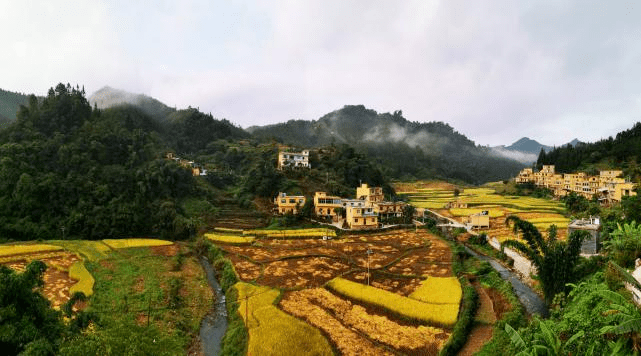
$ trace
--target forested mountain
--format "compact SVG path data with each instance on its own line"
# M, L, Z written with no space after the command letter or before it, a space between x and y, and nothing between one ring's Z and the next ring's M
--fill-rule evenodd
M611 137L592 143L578 143L574 146L570 144L555 149L549 152L541 151L536 163L539 168L544 164L553 164L558 172L566 173L579 170L588 171L594 173L599 169L623 169L626 176L632 176L637 182L641 176L641 168L639 165L641 157L641 122L637 122L632 128L618 133L615 138Z
M314 151L312 158L314 169L280 171L276 168L279 145L272 141L260 141L226 120L218 120L193 108L173 111L161 121L150 116L139 107L129 104L103 109L92 108L82 89L60 84L50 90L45 98L28 97L27 104L20 107L15 121L0 133L0 240L24 240L62 238L82 238L97 239L109 237L151 235L173 238L184 238L194 233L197 228L223 218L226 210L250 214L253 220L258 208L271 208L264 206L280 191L311 194L318 189L349 196L361 181L385 187L388 194L393 194L377 164L345 144ZM164 157L170 151L209 170L205 177L192 177L192 170Z
M144 112L157 120L162 121L170 114L177 110L168 106L154 98L141 94L135 94L127 92L123 90L115 89L108 86L105 86L91 95L88 100L92 106L94 105L100 109L104 109L116 106L129 104L139 108Z
M4 127L9 123L15 120L17 111L18 111L20 105L25 105L28 101L28 96L23 94L7 91L0 89L0 128Z
M399 179L428 178L456 179L471 183L480 183L508 178L515 175L524 166L518 162L495 155L490 148L478 146L473 142L447 124L440 122L419 123L406 120L400 111L389 113L378 113L361 105L344 107L313 121L291 120L286 123L259 127L252 127L247 130L258 137L274 138L285 143L306 147L315 147L340 143L349 144L378 162L389 175Z

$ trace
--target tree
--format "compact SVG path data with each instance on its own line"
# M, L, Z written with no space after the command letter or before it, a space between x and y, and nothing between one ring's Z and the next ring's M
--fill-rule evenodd
M609 234L610 238L609 240L604 241L604 248L614 260L618 264L625 267L631 267L634 263L635 259L641 254L641 225L637 225L635 221L625 224L622 226L617 222L617 229Z
M47 267L42 261L32 261L26 268L24 272L18 273L4 266L0 266L0 317L0 348L3 354L10 355L24 354L35 355L55 355L64 330L60 312L53 310L48 300L37 291L43 286L43 275Z
M514 215L506 217L506 224L513 223L514 233L521 231L521 236L526 243L516 240L503 241L502 246L514 248L525 255L529 259L536 269L542 286L546 303L550 304L557 293L564 292L566 288L566 284L574 281L577 275L576 268L579 262L581 245L583 241L589 234L585 231L574 231L568 238L567 242L557 241L556 226L551 227L546 240L533 224Z
M416 210L414 206L410 204L407 204L403 207L402 214L403 223L407 224L411 224L414 216L415 210Z

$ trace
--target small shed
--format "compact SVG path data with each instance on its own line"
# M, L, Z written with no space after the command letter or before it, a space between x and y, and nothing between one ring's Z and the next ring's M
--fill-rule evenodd
M601 229L600 220L598 217L591 217L588 219L580 219L572 221L568 226L568 236L575 231L586 231L590 234L589 238L583 241L581 248L581 254L598 254L600 249L600 233Z
M472 228L489 228L490 226L489 214L488 211L482 211L482 212L475 214L470 215L468 219L469 226L470 224Z

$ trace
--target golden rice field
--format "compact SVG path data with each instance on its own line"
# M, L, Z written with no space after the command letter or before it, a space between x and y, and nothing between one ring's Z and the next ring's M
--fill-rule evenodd
M321 334L319 330L279 309L273 304L280 292L269 287L252 285L248 283L239 282L233 286L238 292L239 307L238 311L249 331L248 355L300 355L304 354L315 355L333 355L331 346L325 337Z
M435 304L452 304L456 306L457 310L462 297L462 287L457 277L428 277L413 293L409 295L409 298L415 299L426 303Z
M33 260L42 260L48 267L43 277L44 282L43 293L52 303L54 307L58 308L67 301L74 292L82 292L87 296L92 296L95 279L85 267L84 260L97 261L106 258L112 250L124 248L150 246L164 246L174 244L169 241L149 239L124 239L120 240L104 240L100 241L80 240L55 240L49 241L45 244L33 243L11 244L0 245L0 264L20 271L24 270L25 266Z
M224 234L214 233L206 233L204 236L213 242L227 243L236 244L248 244L254 241L256 239L252 236L244 236Z
M326 286L339 294L358 301L384 308L400 316L429 323L435 325L440 325L448 327L452 327L456 322L459 308L459 304L439 304L427 303L406 297L380 289L351 281L338 277L328 282Z
M0 257L7 256L25 254L39 252L46 252L53 251L62 250L63 247L46 244L9 244L7 245L0 245Z
M427 355L437 354L448 339L458 314L460 297L456 292L448 304L425 303L408 297L420 287L425 278L452 277L452 254L448 244L428 231L408 229L350 235L338 240L324 240L316 238L294 239L257 239L251 244L216 243L230 260L239 279L243 282L268 294L275 290L285 291L277 308L305 322L323 335L341 355L377 355L394 354ZM355 287L361 286L380 300L378 304L361 296L332 292L332 280L342 281ZM252 349L259 354L270 354L272 345L266 350ZM248 322L252 326L251 303ZM277 294L264 304L271 304ZM243 313L244 304L238 310ZM250 330L250 344L253 337ZM273 319L280 318L274 313ZM368 279L371 287L366 286Z
M424 208L434 210L443 215L462 221L470 215L484 210L489 212L490 218L490 228L481 230L492 238L496 238L500 241L517 238L510 227L505 226L505 216L514 215L530 222L544 234L552 224L557 226L558 237L563 240L567 235L567 227L571 220L564 216L565 208L562 202L539 198L516 196L505 196L496 194L494 189L486 187L461 189L458 196L454 196L454 186L421 188L421 182L411 183L418 187L412 189L410 183L399 183L404 190L403 193L410 199L410 203L419 208ZM445 206L451 202L467 203L467 208L452 208L446 209Z
M447 331L436 327L420 325L416 327L400 324L384 315L378 315L368 311L363 307L348 300L335 295L323 288L313 288L287 293L279 304L283 310L306 321L324 332L343 355L386 354L392 354L379 345L383 344L396 350L409 351L415 354L427 355L436 354L451 334Z
M321 228L312 228L310 229L285 229L281 230L265 229L243 230L243 235L264 236L270 238L310 238L327 236L332 237L336 237L335 231L331 229Z
M154 239L134 238L132 239L108 239L102 240L105 244L114 249L130 248L141 247L146 247L159 246L172 245L174 242L164 240Z
M77 292L82 292L88 297L93 294L93 288L95 281L94 277L91 274L86 268L82 261L77 261L68 269L69 277L73 279L79 281L69 289L70 296Z

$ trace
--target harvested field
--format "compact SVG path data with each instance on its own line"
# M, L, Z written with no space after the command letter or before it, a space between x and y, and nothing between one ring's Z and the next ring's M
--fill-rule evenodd
M58 308L70 299L70 289L79 281L70 277L68 272L72 265L77 262L81 262L80 258L75 254L63 251L57 251L55 252L40 252L18 255L14 255L10 257L5 257L1 264L20 272L24 271L25 267L33 260L39 260L45 263L48 267L43 276L44 286L41 293L52 303L53 308ZM7 259L12 257L12 261Z
M395 354L424 355L437 354L451 331L434 326L439 323L450 327L455 319L458 306L429 304L406 298L419 287L426 276L441 277L452 277L451 260L451 251L448 244L425 230L394 230L372 233L343 235L340 239L327 240L313 239L266 239L258 238L249 245L216 242L232 263L241 281L257 283L262 288L268 287L285 289L285 295L279 306L285 311L304 320L321 330L338 351L346 355L374 355ZM395 303L420 305L440 316L433 318L402 318L395 309L358 303L351 297L341 297L321 288L337 277L363 285L367 284L369 267L369 283L375 289L398 297Z
M242 281L255 281L262 285L287 288L317 287L336 277L350 272L353 279L357 278L359 272L366 272L368 267L372 273L379 272L383 279L401 278L396 282L408 281L402 276L411 276L422 277L426 275L443 276L451 275L451 253L448 245L435 236L423 230L417 232L408 230L400 230L361 235L352 235L339 240L321 240L315 239L293 240L265 240L249 245L219 244L232 261ZM396 290L404 289L399 285L390 287ZM408 283L415 287L416 283ZM371 251L368 258L367 250Z
M442 329L423 325L415 326L402 325L390 319L386 316L373 314L358 304L354 304L348 300L337 296L324 289L316 288L288 293L280 302L280 306L289 313L305 320L312 325L322 330L344 355L358 355L372 353L384 354L389 352L386 348L391 348L402 353L412 355L436 355L444 342L450 334Z
M248 355L299 355L303 354L320 355L332 355L331 346L317 329L301 321L282 311L272 304L279 294L278 290L256 286L239 281L234 287L238 292L238 297L240 304L238 311L243 319L249 331Z

